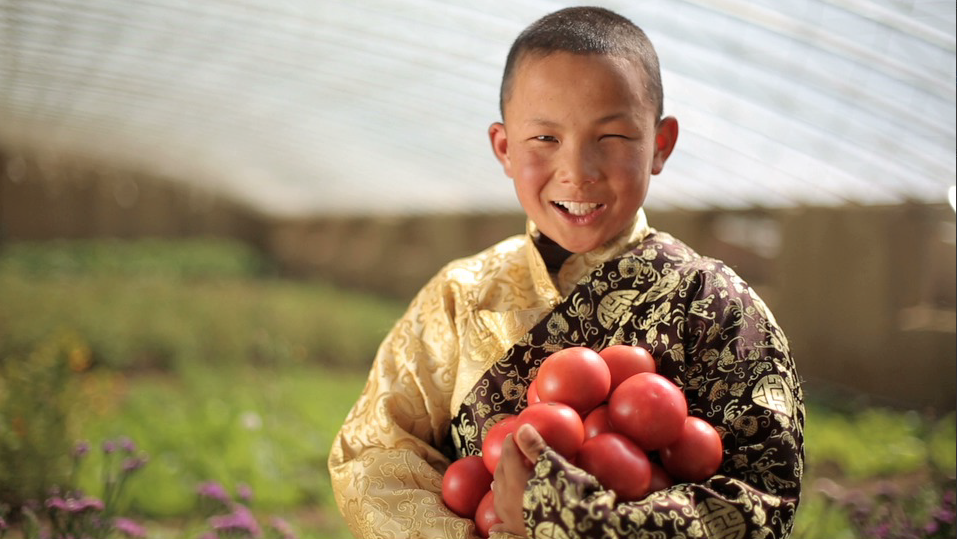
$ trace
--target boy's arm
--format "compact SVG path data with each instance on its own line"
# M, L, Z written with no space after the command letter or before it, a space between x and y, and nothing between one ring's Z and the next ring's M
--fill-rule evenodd
M471 521L458 517L446 508L441 498L442 474L450 462L436 447L445 436L449 420L449 397L455 373L454 357L457 353L454 322L454 298L444 292L438 282L432 282L420 293L380 347L364 390L344 422L330 452L329 469L336 501L352 532L361 538L397 538L418 537L475 538L475 529Z
M803 465L803 431L804 413L801 392L785 338L762 303L748 291L730 297L704 283L683 320L683 339L672 344L661 359L661 373L677 381L689 399L689 414L708 420L722 435L724 462L717 474L705 482L677 484L637 502L616 503L614 493L605 489L592 477L547 448L538 459L524 494L524 517L529 536L594 537L709 537L719 539L757 537L781 539L789 534L798 502Z

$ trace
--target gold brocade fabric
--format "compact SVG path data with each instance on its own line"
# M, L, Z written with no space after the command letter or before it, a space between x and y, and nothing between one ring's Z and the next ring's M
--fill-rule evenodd
M337 503L355 535L364 538L473 538L475 526L445 510L440 497L441 477L451 458L478 453L484 433L496 420L525 406L527 385L548 353L570 346L588 346L598 350L615 343L641 344L653 351L660 372L684 390L691 414L708 420L722 435L726 458L717 475L702 484L681 484L636 502L620 504L590 476L549 450L540 458L526 492L524 507L529 537L786 538L798 501L803 463L803 399L785 338L762 302L730 269L717 261L699 256L674 238L650 229L641 213L630 230L598 251L569 257L553 282L530 239L537 233L531 222L526 236L509 239L476 256L449 264L423 289L383 343L373 365L367 385L334 442L329 463Z
M527 234L510 238L474 256L451 262L426 284L380 346L365 387L333 443L328 461L332 484L338 506L354 535L363 538L411 538L448 539L477 537L473 524L450 513L440 498L441 477L450 461L440 448L448 436L452 414L484 373L509 347L547 314L592 267L630 249L650 231L642 211L633 224L624 234L595 251L568 258L554 283L530 238L539 232L529 220Z

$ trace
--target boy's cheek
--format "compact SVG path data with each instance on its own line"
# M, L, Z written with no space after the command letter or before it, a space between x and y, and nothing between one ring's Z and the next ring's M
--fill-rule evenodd
M520 159L513 161L513 170L515 173L512 178L526 182L536 184L543 184L547 181L549 168L547 160L533 154L525 155Z

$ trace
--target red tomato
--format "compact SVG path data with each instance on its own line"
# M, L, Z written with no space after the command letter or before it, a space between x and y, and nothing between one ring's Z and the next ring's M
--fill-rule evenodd
M618 387L622 382L631 376L643 372L656 373L655 360L649 351L640 346L620 345L613 345L599 352L609 369L611 377L611 391Z
M541 402L530 406L519 414L516 430L523 424L530 424L536 429L550 447L567 458L572 458L579 450L584 440L584 428L581 418L577 412L569 406L556 402Z
M665 468L674 478L694 482L703 481L711 477L720 468L723 458L723 448L721 438L717 431L705 420L695 417L688 417L684 423L681 434L677 441L660 450L660 457Z
M653 462L651 464L651 479L648 491L650 493L665 489L675 484L674 481L662 466L661 466Z
M484 538L488 538L490 534L489 529L494 525L501 522L496 513L494 507L494 494L490 489L482 499L479 504L474 518L479 535Z
M494 474L495 469L501 456L502 444L507 435L514 432L518 421L518 416L514 415L508 415L497 422L489 429L483 442L482 449L482 458L488 471Z
M529 405L537 403L541 401L538 393L536 380L534 380L528 385L527 398L527 404Z
M595 351L585 347L571 347L556 352L547 357L540 366L536 379L538 394L543 402L559 402L570 406L580 413L585 413L607 399L610 389L611 377L607 364Z
M643 450L624 435L609 432L600 434L585 441L578 455L578 465L596 477L603 487L614 491L620 501L631 501L640 499L647 493L651 479L651 463Z
M609 419L607 404L602 404L591 411L583 420L584 431L586 440L594 437L599 434L606 432L611 432L612 428Z
M676 441L681 434L687 414L687 403L681 390L669 380L655 373L639 373L622 382L612 394L609 403L609 417L614 430L628 436L646 451L658 450Z
M453 512L462 517L473 518L477 508L485 493L489 491L493 477L486 468L482 458L477 456L467 456L453 462L444 473L442 484L442 496L445 503Z

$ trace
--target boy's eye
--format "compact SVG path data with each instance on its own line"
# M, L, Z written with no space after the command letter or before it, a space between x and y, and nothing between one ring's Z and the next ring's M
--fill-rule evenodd
M611 133L613 134L608 134L602 135L601 139L602 138L614 138L627 140L631 140L631 137L621 134L617 134Z
M534 140L540 142L557 142L557 138L553 136L547 135L541 135L534 137L533 141Z

